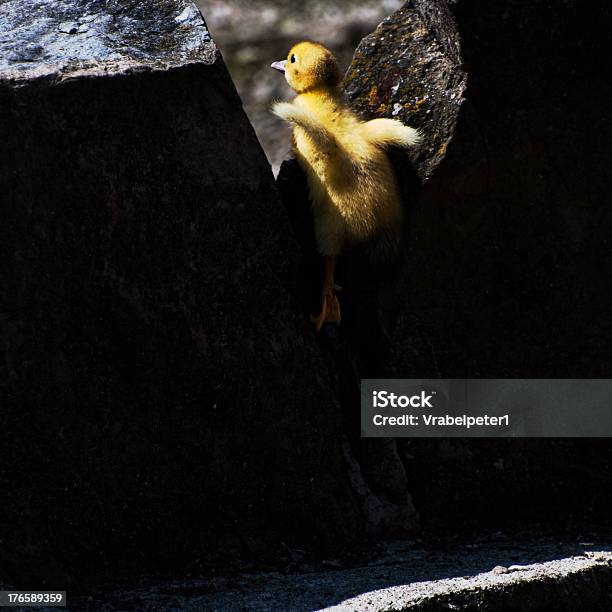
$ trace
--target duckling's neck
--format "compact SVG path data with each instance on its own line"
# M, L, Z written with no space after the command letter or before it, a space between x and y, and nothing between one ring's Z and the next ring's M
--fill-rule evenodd
M310 101L325 102L335 102L341 97L337 87L323 86L310 88L302 93L298 94L300 98Z

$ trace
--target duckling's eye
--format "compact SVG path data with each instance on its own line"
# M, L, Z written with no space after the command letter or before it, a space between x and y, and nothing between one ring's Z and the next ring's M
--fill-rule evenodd
M296 61L296 57L295 54L292 54L290 58L290 62L293 63L297 62Z

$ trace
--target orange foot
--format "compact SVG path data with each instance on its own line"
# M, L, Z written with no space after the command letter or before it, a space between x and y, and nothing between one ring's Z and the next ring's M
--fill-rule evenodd
M336 291L340 289L339 287L335 286L332 290L324 290L322 297L322 304L321 313L317 316L311 316L311 321L315 324L316 332L320 331L324 323L339 323L341 320L341 315L339 302L337 298Z
M325 322L332 322L337 323L341 321L340 308L336 293L341 288L336 285L334 281L335 260L335 256L324 256L325 268L325 275L322 292L322 302L321 313L315 317L311 316L311 320L315 325L317 333L320 330Z

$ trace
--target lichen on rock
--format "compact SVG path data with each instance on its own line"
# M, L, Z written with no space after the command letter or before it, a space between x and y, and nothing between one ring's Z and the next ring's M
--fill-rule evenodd
M422 145L410 154L423 181L431 175L444 156L447 144L453 136L460 109L463 102L467 76L462 68L459 40L454 20L445 2L408 2L398 11L383 21L375 31L360 42L343 83L345 95L351 104L364 118L385 117L395 118L410 126L419 128L425 137Z

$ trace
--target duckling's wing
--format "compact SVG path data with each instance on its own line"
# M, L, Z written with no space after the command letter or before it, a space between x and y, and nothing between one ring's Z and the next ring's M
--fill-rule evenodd
M397 120L384 118L378 118L366 122L362 124L363 134L366 140L372 144L382 147L396 146L403 147L413 146L418 144L422 141L422 136L419 131L413 128L406 126Z
M333 134L324 126L315 114L294 104L287 102L278 102L272 106L272 112L284 120L300 127L307 131L320 149L325 150L337 149L338 145L337 141Z

